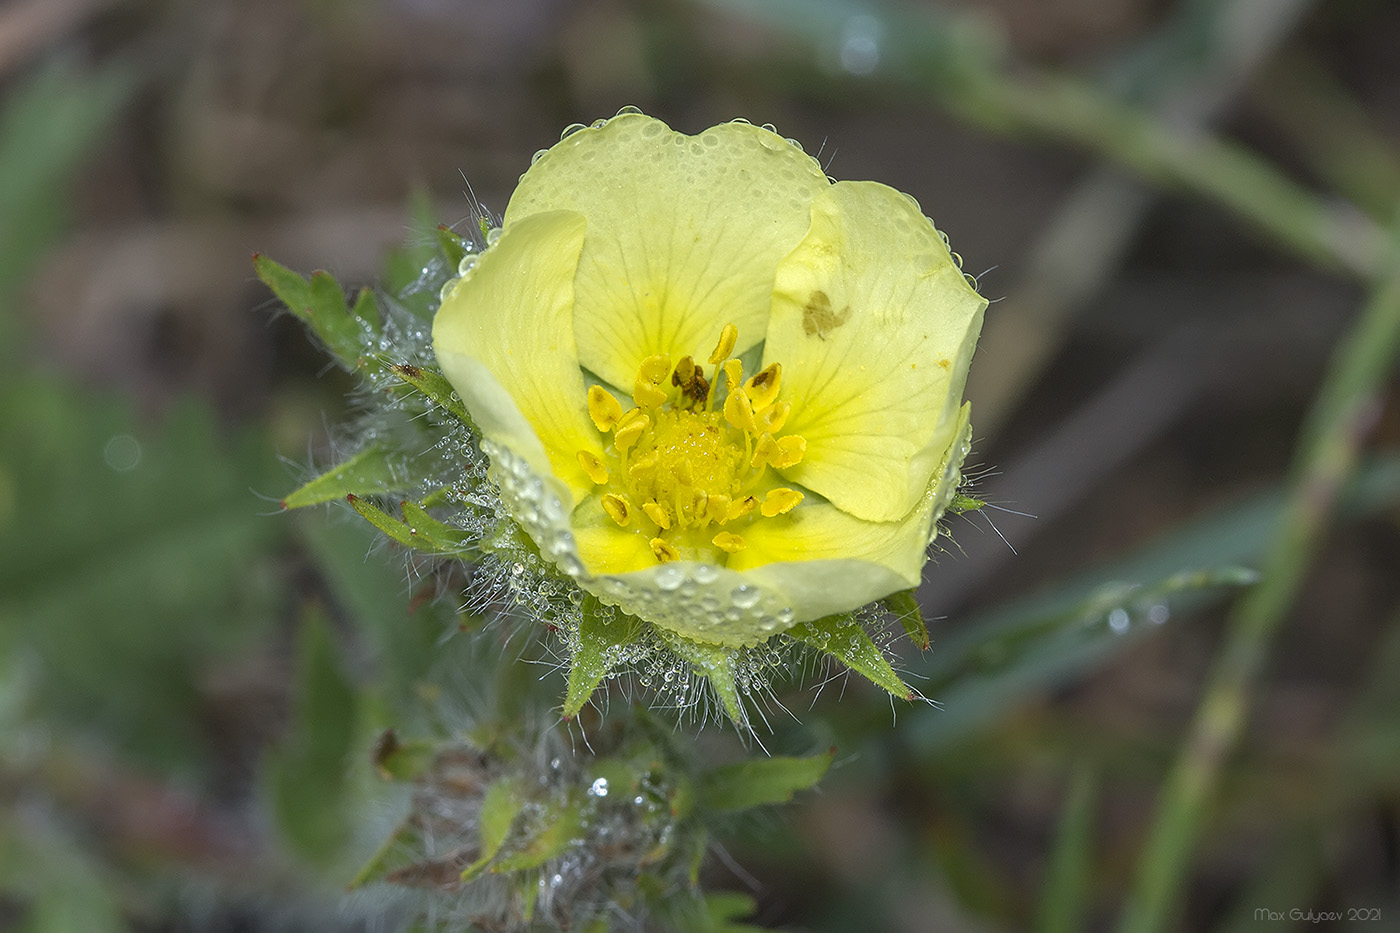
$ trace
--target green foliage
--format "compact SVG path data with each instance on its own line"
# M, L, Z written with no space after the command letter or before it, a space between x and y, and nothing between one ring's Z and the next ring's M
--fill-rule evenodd
M271 798L275 814L288 842L305 858L316 864L331 865L341 859L346 845L352 837L354 815L349 805L350 760L357 735L358 690L345 672L329 623L323 611L312 607L304 615L299 640L296 690L291 727L283 743L268 764Z
M699 801L701 806L716 812L740 811L767 804L786 803L796 791L813 787L827 771L835 755L834 747L825 754L808 757L774 757L753 759L714 769L704 775L699 787Z

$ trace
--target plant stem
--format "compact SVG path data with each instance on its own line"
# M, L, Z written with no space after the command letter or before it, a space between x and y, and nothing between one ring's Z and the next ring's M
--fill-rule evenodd
M1121 928L1126 933L1148 933L1166 928L1178 902L1187 864L1200 831L1221 765L1234 747L1247 720L1250 691L1262 665L1269 641L1282 620L1320 543L1338 493L1354 471L1360 447L1378 412L1378 395L1400 347L1400 223L1393 229L1390 257L1361 314L1335 350L1324 381L1300 436L1287 501L1262 568L1260 582L1237 603L1227 625L1225 644L1217 656L1187 738L1161 793Z

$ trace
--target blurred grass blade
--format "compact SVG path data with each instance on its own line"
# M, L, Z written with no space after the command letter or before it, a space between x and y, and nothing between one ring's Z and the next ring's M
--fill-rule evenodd
M358 692L343 669L327 617L314 607L306 613L300 637L297 688L291 731L285 744L269 761L270 792L279 825L291 845L310 862L323 865L334 864L350 839L355 821L347 806L350 759L357 729Z
M1094 773L1087 768L1080 768L1074 773L1065 801L1041 895L1041 904L1036 926L1037 933L1076 933L1086 928L1085 918L1092 874L1092 849L1097 783Z

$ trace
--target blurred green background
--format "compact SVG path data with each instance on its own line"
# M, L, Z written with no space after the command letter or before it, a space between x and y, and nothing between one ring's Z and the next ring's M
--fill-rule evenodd
M0 931L343 929L324 875L282 871L289 832L267 789L294 758L332 799L344 777L306 752L298 655L327 624L336 644L332 669L367 704L392 710L429 654L452 609L407 614L418 584L357 525L335 514L278 515L277 500L333 453L352 387L252 275L252 251L356 285L380 283L391 248L425 241L424 215L470 233L475 202L498 214L530 158L564 128L635 105L688 133L739 115L799 140L838 179L877 179L916 196L993 300L972 377L977 493L999 508L957 519L919 594L934 642L926 655L902 643L903 667L937 705L897 708L855 682L791 688L782 700L839 751L819 794L734 827L710 883L755 894L758 924L812 930L1387 929L1400 917L1400 407L1394 365L1400 153L1400 6L1386 0L1032 0L848 3L835 0L166 0L10 0L0 21ZM789 726L779 710L768 743L781 750ZM1240 567L1261 568L1261 582L1242 596Z

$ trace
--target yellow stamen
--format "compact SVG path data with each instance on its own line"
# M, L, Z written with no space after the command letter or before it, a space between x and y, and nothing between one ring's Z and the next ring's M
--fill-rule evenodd
M726 521L732 521L748 514L759 506L759 500L755 497L750 495L731 503Z
M728 521L731 504L731 497L724 494L710 494L707 499L704 510L704 514L707 520L719 524Z
M577 460L584 471L595 484L602 485L607 483L609 478L609 471L599 458L591 452L581 449L577 454Z
M791 435L777 440L778 454L767 462L777 470L786 469L799 463L805 455L806 443L805 439L798 435Z
M737 326L731 323L723 327L719 340L714 350L708 359L708 363L717 365L726 360L732 352L736 344L737 338Z
M631 509L626 499L615 494L609 493L602 496L601 503L604 510L619 526L626 527L631 519Z
M649 518L662 529L666 530L670 528L672 523L670 517L662 506L653 500L642 504L642 509Z
M760 508L760 512L763 517L771 518L789 511L804 499L803 493L785 487L781 487L772 490L767 494Z
M743 388L733 383L725 403L724 412L727 422L747 434L756 434L756 424L751 404Z
M775 362L757 373L746 382L744 387L750 399L753 408L757 411L761 411L774 401L779 391L781 375L781 365Z
M763 430L776 435L785 423L791 410L791 402L776 402L762 411L758 417L759 427Z
M640 364L634 386L633 397L639 407L646 408L657 408L667 400L667 393L660 388L671 370L669 356L664 353L646 357Z
M680 559L680 554L678 550L662 538L657 537L651 539L649 543L652 552L659 562L664 562L676 561Z
M636 417L625 416L614 432L614 446L619 453L625 452L634 445L651 423L651 419L640 413L638 409L633 409L628 415L636 412Z
M745 542L741 536L730 532L720 532L714 536L711 543L723 550L731 554L743 549L745 546Z
M607 432L612 429L623 415L622 405L606 389L596 385L589 388L587 398L588 408L591 419L599 431Z

